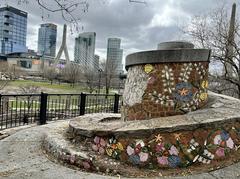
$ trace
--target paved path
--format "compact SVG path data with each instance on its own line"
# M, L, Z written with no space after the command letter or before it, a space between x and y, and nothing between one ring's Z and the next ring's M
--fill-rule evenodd
M68 125L66 121L64 122L60 121L43 126L38 126L25 129L19 131L4 139L0 140L0 178L3 179L7 178L12 179L112 179L116 179L120 177L113 177L105 176L77 171L52 162L47 159L41 150L41 142L43 139L45 131L50 130L56 126L64 124ZM236 178L240 178L240 163L209 173L191 176L185 177L174 177L174 179L211 179L222 178L227 179ZM172 178L170 177L163 177L166 178Z

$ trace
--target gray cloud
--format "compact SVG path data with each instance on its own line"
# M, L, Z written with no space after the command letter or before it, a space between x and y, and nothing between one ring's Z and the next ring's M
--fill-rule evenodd
M179 26L188 22L192 16L209 11L219 5L219 0L167 0L163 1L157 0L146 0L147 5L129 3L128 0L89 0L90 4L89 11L84 14L80 9L74 12L76 16L81 17L82 21L80 21L81 25L85 28L80 30L80 33L84 31L93 31L97 33L96 47L96 51L102 58L106 58L106 54L107 38L112 37L118 37L122 39L122 47L124 50L124 56L130 53L143 50L155 49L158 43L162 41L175 40L179 40L183 38ZM64 21L59 13L49 15L38 6L35 1L29 1L29 4L16 5L17 0L5 0L6 3L29 13L28 22L28 32L27 43L30 48L37 49L37 34L38 28L41 23L50 22L54 23L58 25L58 30L57 49L59 48L62 36L62 27L65 22ZM68 45L70 56L73 60L74 39L78 34L76 31L73 35L68 31ZM230 6L234 1L221 0L221 3L225 2ZM46 1L49 5L53 5L51 0Z

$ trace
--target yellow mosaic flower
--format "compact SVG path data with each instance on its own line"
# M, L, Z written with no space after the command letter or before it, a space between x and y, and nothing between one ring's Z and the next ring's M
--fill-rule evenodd
M107 155L111 157L113 152L114 151L110 148L107 148L106 151Z
M201 86L203 89L209 88L208 87L208 82L209 81L206 80L202 81Z
M124 150L124 149L121 143L119 142L116 144L118 149L122 151Z
M153 70L153 66L150 64L146 64L144 67L144 71L148 74L149 73Z
M206 93L202 93L200 94L200 98L203 102L204 101L208 98L208 94Z

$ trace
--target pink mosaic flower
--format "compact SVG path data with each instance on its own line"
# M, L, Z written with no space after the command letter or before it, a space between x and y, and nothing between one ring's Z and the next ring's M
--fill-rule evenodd
M84 168L86 169L90 169L91 165L90 166L89 162L85 161L82 163Z
M105 153L105 149L106 143L104 139L97 136L94 138L94 144L92 145L92 149L95 151L101 153L99 154L104 154Z
M155 150L157 151L155 152L160 152L165 150L164 144L162 143L158 143L156 146Z
M148 160L149 154L147 153L141 152L139 153L140 161L143 162L144 162Z
M172 145L169 151L169 154L172 155L176 155L176 157L179 153L178 149L173 145Z
M225 153L224 148L221 147L217 149L216 154L218 157L224 157L225 155Z
M216 145L220 145L222 141L221 136L222 135L216 135L214 138L214 144Z
M168 157L164 156L160 157L157 157L157 160L160 165L168 165Z
M230 136L226 142L226 146L231 149L235 148L234 147L234 143L231 137Z
M127 146L127 153L129 156L135 153L133 148L131 146Z

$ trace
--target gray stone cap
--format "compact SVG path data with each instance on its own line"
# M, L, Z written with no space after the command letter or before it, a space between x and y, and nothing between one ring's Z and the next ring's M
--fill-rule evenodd
M158 48L156 49L161 50L177 49L192 49L194 48L194 44L191 43L186 41L169 41L167 42L162 42L158 44Z
M125 67L127 71L130 66L148 64L170 63L177 62L179 63L184 62L209 62L211 50L207 49L190 49L185 48L181 49L180 48L178 49L160 50L144 51L131 54L126 57L126 63Z
M156 118L148 120L124 121L120 120L120 114L105 114L107 113L93 114L85 115L74 119L69 121L69 128L73 131L78 135L82 135L88 137L92 137L96 135L102 136L113 135L121 137L130 136L142 136L151 134L155 132L174 132L180 130L192 130L196 129L200 127L213 127L227 123L233 122L240 121L240 100L230 97L223 95L219 95L215 93L209 92L209 101L206 107L202 109L182 115L173 116Z

